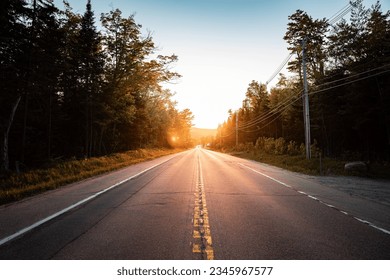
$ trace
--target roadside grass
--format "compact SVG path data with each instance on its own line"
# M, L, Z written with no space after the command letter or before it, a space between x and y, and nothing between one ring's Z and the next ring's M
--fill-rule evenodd
M246 151L242 152L230 152L231 155L253 160L261 162L275 166L292 171L306 174L311 175L322 175L326 174L341 175L346 175L344 171L344 166L345 162L332 159L328 158L322 159L322 163L320 163L320 158L314 158L307 160L304 156L300 155L273 155L266 153L258 153L251 151Z
M97 157L80 160L71 160L59 162L51 164L48 168L31 170L19 174L13 173L0 179L0 205L22 199L45 191L54 189L67 184L78 181L104 173L115 170L141 162L182 151L179 149L140 149L121 153L114 154L107 156Z
M347 176L355 176L382 179L390 179L390 165L385 163L371 163L370 166L369 171L364 173L360 172L351 173L344 170L344 166L347 161L333 158L322 158L320 163L320 158L317 156L309 160L304 157L306 156L298 155L280 155L270 154L263 152L247 151L235 152L226 152L238 157L249 159L268 164L292 171L309 175L324 175Z

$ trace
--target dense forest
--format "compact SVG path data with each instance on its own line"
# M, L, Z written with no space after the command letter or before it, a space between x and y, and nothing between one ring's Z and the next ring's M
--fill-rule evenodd
M298 154L304 151L305 136L304 129L303 104L302 41L306 42L305 47L311 135L312 150L325 156L367 161L380 160L390 161L390 11L383 12L379 2L370 8L363 7L362 0L352 2L335 17L328 19L314 19L304 11L298 10L290 16L284 39L288 44L290 54L288 65L289 75L280 74L276 86L268 89L267 84L253 81L249 84L241 108L229 111L229 118L219 126L214 146L222 148L238 146L249 146L267 150L276 154ZM347 13L351 16L344 20Z
M89 0L84 14L76 14L65 0L65 10L58 9L51 0L2 0L0 10L0 69L1 89L0 100L1 172L23 168L33 167L54 159L81 158L102 155L142 147L188 146L190 142L190 131L193 117L190 110L179 111L175 106L171 92L163 87L165 83L174 81L181 76L171 70L177 60L177 55L158 55L151 34L143 35L140 24L136 23L134 16L124 17L119 9L102 14L98 25Z

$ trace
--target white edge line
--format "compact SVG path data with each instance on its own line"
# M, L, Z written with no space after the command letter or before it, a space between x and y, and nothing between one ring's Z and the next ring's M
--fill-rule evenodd
M380 231L382 231L382 232L390 235L390 231L387 230L377 226L371 223L369 223L370 226Z
M365 224L378 230L384 232L382 233L390 234L390 231L387 230L383 228L379 227L368 221L355 217L353 218L357 220L360 222Z
M357 220L360 222L365 224L370 225L370 222L367 221L356 217L353 218Z
M314 200L319 201L319 199L313 196L309 195L307 195L308 197Z
M7 243L12 240L30 231L51 220L56 218L73 209L101 195L118 186L139 176L147 172L156 167L165 163L173 158L173 157L146 169L132 176L98 192L93 195L86 198L70 206L51 215L31 225L20 230L15 233L0 240L0 246Z
M240 165L246 168L251 170L256 173L257 173L274 181L282 185L291 189L292 189L292 186L289 185L276 179L265 174L252 168L245 165L241 163L237 163Z
M335 209L337 208L333 205L329 204L328 204L324 202L321 203L325 205L327 205L325 206Z
M287 184L267 175L248 166L244 164L240 163L237 163L240 165L248 169L252 170L252 171L272 180L284 186L294 190L294 188ZM382 232L390 235L390 231L387 230L383 228L377 226L365 220L352 216L352 217L358 221L378 230ZM327 206L333 209L335 209L344 214L350 216L347 212L340 210L334 206L330 204L328 204L320 200L319 199L309 195L304 192L296 190L297 192L305 195L313 199L318 201Z

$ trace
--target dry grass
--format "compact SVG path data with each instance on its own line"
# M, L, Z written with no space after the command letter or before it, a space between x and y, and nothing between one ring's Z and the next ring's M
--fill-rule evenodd
M48 190L52 189L74 182L100 174L125 167L134 164L181 151L177 149L141 149L101 157L91 158L83 160L70 160L57 163L46 169L38 169L18 174L12 174L6 177L0 179L0 204L8 203L14 201Z

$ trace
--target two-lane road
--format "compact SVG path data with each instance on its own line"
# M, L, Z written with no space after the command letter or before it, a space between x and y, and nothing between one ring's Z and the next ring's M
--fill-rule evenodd
M375 224L369 225L360 221L356 217L305 192L298 187L311 183L294 178L288 179L282 170L249 161L200 149L196 149L186 152L131 167L23 201L0 208L0 241L0 259L214 259L390 259L390 235L384 227L375 228ZM55 213L59 214L41 224L38 222ZM11 223L13 215L23 221ZM61 207L54 209L50 202ZM43 215L46 204L48 213ZM115 181L114 176L122 177ZM73 204L68 210L60 212ZM13 238L6 239L16 233Z

